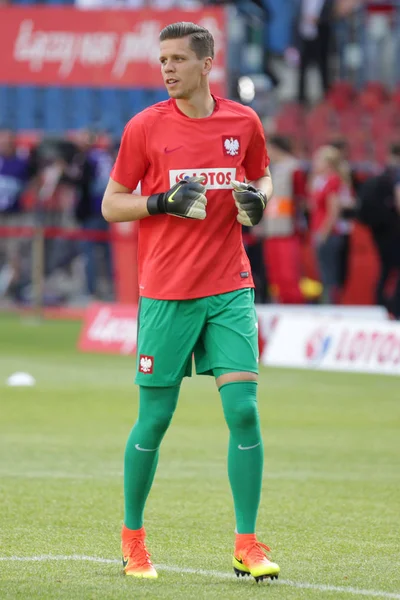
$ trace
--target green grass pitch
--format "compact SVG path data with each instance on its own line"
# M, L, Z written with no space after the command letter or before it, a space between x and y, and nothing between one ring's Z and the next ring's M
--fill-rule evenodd
M281 566L280 580L271 584L236 578L231 568L234 520L226 469L227 433L215 385L210 378L198 377L184 381L177 413L164 442L156 480L147 506L146 525L151 556L160 569L158 581L132 580L121 575L119 534L123 516L122 463L125 442L136 415L138 394L133 382L134 364L133 357L78 354L75 348L80 324L68 322L29 323L18 317L0 316L0 600L94 599L245 600L264 598L275 600L378 598L400 598L400 379L395 377L261 369L259 396L265 446L265 472L258 526L259 539L273 548L272 556ZM8 388L4 380L14 371L28 371L38 380L35 388Z

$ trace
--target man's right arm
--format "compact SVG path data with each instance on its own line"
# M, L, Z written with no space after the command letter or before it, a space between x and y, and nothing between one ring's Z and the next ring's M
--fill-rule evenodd
M169 214L176 217L202 220L206 218L206 210L207 200L205 196L206 190L203 177L194 176L187 179L179 181L168 191L154 194L150 196L139 196L131 193L132 190L110 178L103 197L102 206L102 214L107 222L123 222L140 220L150 215Z
M117 182L110 178L103 197L102 204L102 213L105 220L111 223L134 221L142 219L149 216L147 205L148 196L144 196L132 194L130 189Z

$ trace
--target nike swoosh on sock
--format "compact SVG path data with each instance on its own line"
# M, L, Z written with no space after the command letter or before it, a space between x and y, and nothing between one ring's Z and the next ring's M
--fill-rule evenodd
M140 445L136 443L135 448L136 449L143 452L154 452L159 448L152 449L148 449L140 447Z
M241 450L248 450L253 449L259 446L260 446L260 442L252 446L245 447L241 445L238 445L238 449Z

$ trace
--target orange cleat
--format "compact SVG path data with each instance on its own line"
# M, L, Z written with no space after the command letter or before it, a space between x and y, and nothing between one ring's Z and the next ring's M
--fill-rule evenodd
M157 578L158 575L150 559L150 555L146 549L145 542L146 533L144 527L138 530L131 530L123 526L121 534L122 542L122 560L124 573L127 575L139 578Z
M266 578L277 579L281 568L277 564L270 561L266 553L270 551L270 548L264 544L258 542L255 535L243 535L243 538L238 534L233 561L233 568L237 576L253 575L257 582Z

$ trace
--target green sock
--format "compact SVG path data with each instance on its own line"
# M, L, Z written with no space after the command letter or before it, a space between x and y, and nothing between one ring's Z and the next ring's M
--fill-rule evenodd
M256 393L258 384L254 381L239 381L221 385L220 392L225 418L230 431L228 458L228 474L233 496L235 512L237 533L244 534L255 533L257 516L261 493L263 464L263 445L261 436Z
M140 399L138 419L130 433L126 446L124 462L124 474L125 526L129 529L140 529L143 525L143 516L145 504L152 485L157 466L159 453L159 447L172 418L177 403L180 386L165 388L146 387L142 386L140 390Z

